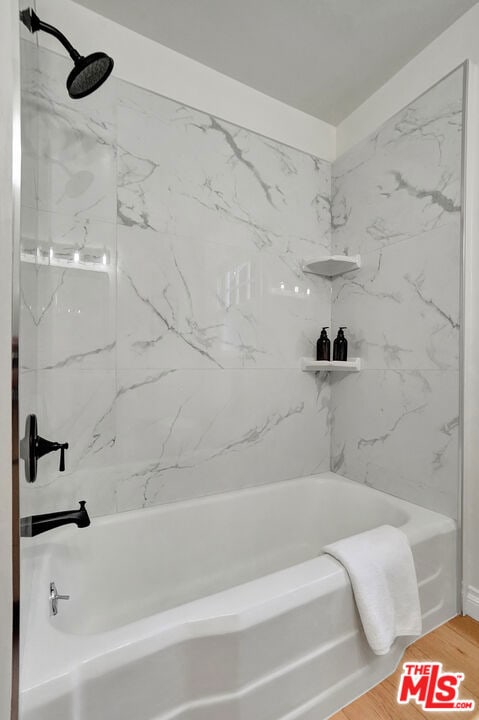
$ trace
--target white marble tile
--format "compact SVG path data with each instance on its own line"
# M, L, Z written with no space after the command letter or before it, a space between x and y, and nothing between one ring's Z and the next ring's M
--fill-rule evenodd
M367 370L361 373L332 380L332 468L347 477L453 517L457 514L459 460L458 451L459 419L459 373L454 371L415 371Z
M248 242L258 248L269 248L282 253L289 252L302 253L308 256L330 246L330 164L166 99L124 84L118 115L119 168L118 211L119 223L195 239L198 243L207 240Z
M300 475L329 467L329 390L326 381L299 373L298 356L311 354L320 326L330 319L330 283L301 273L302 259L330 250L330 164L118 81L109 82L103 95L95 93L88 102L72 103L65 94L66 61L42 50L31 66L24 87L25 105L36 129L26 141L31 162L25 164L26 186L23 235L26 273L24 313L35 340L25 365L36 369L27 378L38 385L32 398L44 436L71 442L65 474L58 473L57 458L44 457L38 484L25 489L24 513L61 509L86 498L92 515ZM109 273L90 266L104 253L108 256ZM117 266L115 221L119 226ZM111 207L118 189L118 210Z
M128 371L119 373L118 384L114 390L114 374L102 371L65 371L39 372L39 422L45 437L70 441L66 473L58 473L58 458L52 455L41 459L38 483L23 489L22 505L23 514L73 507L78 500L85 499L93 516L296 477L329 469L329 385L324 379L286 370L190 370Z
M461 197L462 85L463 72L460 68L387 122L372 136L334 163L333 175L332 209L333 225L333 248L335 252L364 253L416 236L433 228L450 223L455 224L460 213Z
M37 367L37 359L38 353L37 349L38 337L37 325L35 323L38 302L37 291L37 273L35 265L30 263L20 263L20 300L19 367L21 370L34 369Z
M123 475L117 489L118 510L191 497L295 477L327 469L329 465L329 386L321 379L286 370L192 370L186 371L166 371L158 375L147 375L143 372L120 373L120 393L116 408L118 424L116 446Z
M459 460L459 383L461 252L460 206L461 202L462 72L460 68L390 120L374 134L333 164L332 243L333 252L361 253L362 268L333 280L332 318L334 326L347 325L351 356L361 356L364 369L360 374L331 379L332 415L332 468L348 477L454 517L457 511L460 483Z
M19 416L20 420L19 425L19 431L22 438L24 434L24 426L27 415L37 412L38 393L37 388L37 373L33 371L28 371L20 370L18 377L19 387Z
M281 258L247 244L225 245L205 241L201 243L181 238L172 238L150 230L119 227L118 248L119 261L118 360L119 367L179 368L224 367L298 367L298 357L311 354L321 323L328 324L330 315L330 283L322 278L303 275L298 263L292 266L292 257Z
M45 369L61 368L75 365L84 368L113 368L115 364L116 330L116 227L96 220L31 210L24 208L22 215L22 277L23 317L22 338L30 342L30 333L36 340L36 355L24 360L28 368Z
M34 485L23 486L22 499L22 514L54 511L75 507L78 500L86 500L93 514L102 514L115 511L111 500L112 488L107 485L107 479L114 476L109 470L115 464L114 453L115 423L114 402L116 394L116 373L112 370L74 370L68 368L36 372L37 391L35 411L37 415L40 434L47 439L69 443L69 448L66 452L66 472L59 472L59 453L52 453L39 460L37 481ZM107 501L105 496L106 489L110 488L110 496Z
M68 58L40 48L35 48L33 58L27 51L23 53L24 65L22 89L24 116L27 120L30 133L23 132L23 149L25 153L24 171L25 187L23 203L43 210L60 212L75 215L88 212L91 217L110 222L116 222L116 82L113 78L92 95L79 101L71 100L68 95L65 84L72 65Z
M333 279L332 315L334 328L343 325L348 327L349 356L361 357L364 368L435 369L459 369L460 283L460 226L458 217L456 222L441 226L418 237L363 255L361 269Z
M36 83L39 77L39 56L36 44L22 40L20 44L21 84L21 198L22 206L33 208L37 207L38 188L38 156L39 118L37 113L36 90Z
M24 204L33 210L23 216L24 252L46 247L68 267L25 262L23 288L24 365L39 371L23 373L23 413L36 409L44 437L71 442L65 474L58 473L58 457L42 458L38 484L22 488L22 513L66 509L84 498L93 516L329 470L332 444L334 468L347 476L454 516L458 490L459 204L462 72L458 71L384 125L377 133L334 164L333 249L363 253L363 268L334 281L333 323L349 325L350 353L362 356L370 370L332 380L299 372L298 357L312 354L321 326L331 324L331 283L301 272L301 260L331 251L331 174L329 164L115 79L80 104L69 100L63 85L69 68L67 60L43 50L24 67ZM76 250L93 262L105 249L110 272L69 266L68 257Z

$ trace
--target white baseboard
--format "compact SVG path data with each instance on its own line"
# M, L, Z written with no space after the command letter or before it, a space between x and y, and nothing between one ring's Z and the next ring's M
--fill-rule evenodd
M469 586L466 590L464 601L464 614L468 615L474 619L474 620L479 621L479 589L472 586Z

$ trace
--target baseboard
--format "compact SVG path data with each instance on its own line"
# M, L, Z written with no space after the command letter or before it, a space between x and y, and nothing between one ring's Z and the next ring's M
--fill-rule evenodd
M464 601L464 614L465 614L473 618L474 620L479 621L479 589L469 586L466 590Z

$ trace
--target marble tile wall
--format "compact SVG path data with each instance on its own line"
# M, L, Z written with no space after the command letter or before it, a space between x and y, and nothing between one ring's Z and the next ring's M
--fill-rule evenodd
M332 468L345 476L455 517L460 484L459 451L461 240L461 159L463 72L460 68L382 126L377 132L334 163L332 187L332 246L335 253L361 253L362 268L333 280L333 326L347 325L350 342L350 355L363 358L364 372L332 381Z
M70 66L66 59L27 43L23 51L23 114L21 415L36 411L43 437L70 441L66 473L58 473L58 457L43 457L37 484L22 487L22 514L64 509L85 498L93 516L333 469L350 478L455 516L459 485L460 179L461 174L462 70L453 73L334 164L330 164L113 78L90 98L70 102L63 85ZM312 355L321 325L347 325L351 356L362 357L365 370L358 374L328 378L298 372L298 358ZM362 254L362 268L332 281L301 273L302 260L331 251Z
M68 60L27 43L23 50L24 145L22 207L23 268L22 341L22 415L35 410L43 437L69 442L66 473L58 473L58 457L41 458L37 484L22 487L22 514L65 509L85 498L92 516L324 471L330 468L330 389L327 379L298 372L298 357L312 354L319 327L330 322L331 286L327 280L301 273L302 259L330 249L330 164L115 79L87 99L70 101L63 84L70 68Z

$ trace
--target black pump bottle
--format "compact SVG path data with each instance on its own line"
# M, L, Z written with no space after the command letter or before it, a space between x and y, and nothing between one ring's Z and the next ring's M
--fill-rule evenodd
M337 336L333 344L333 361L347 361L348 355L348 343L344 335L343 329L346 329L346 325L339 328Z
M320 337L317 341L316 348L316 359L319 361L330 361L331 351L331 343L326 331L329 327L323 327L321 333Z

